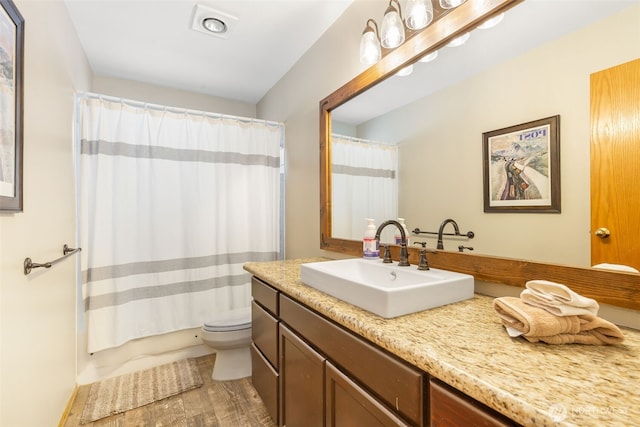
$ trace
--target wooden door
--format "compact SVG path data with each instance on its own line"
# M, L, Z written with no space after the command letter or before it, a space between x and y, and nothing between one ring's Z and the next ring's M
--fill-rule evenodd
M640 270L640 59L592 74L590 83L591 143L591 258L592 265L603 263L624 264ZM610 234L605 238L607 230Z

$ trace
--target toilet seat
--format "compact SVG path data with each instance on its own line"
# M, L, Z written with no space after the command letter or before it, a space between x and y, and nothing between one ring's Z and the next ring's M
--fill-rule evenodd
M249 329L251 328L251 308L249 307L231 310L221 312L214 315L212 319L204 323L203 330L209 332L225 332Z

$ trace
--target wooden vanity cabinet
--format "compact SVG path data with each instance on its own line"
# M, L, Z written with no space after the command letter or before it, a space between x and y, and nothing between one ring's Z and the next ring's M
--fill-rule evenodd
M253 276L252 281L252 342L251 346L252 370L252 383L265 405L269 414L275 422L279 424L279 335L278 330L279 322L278 318L279 312L278 291Z
M495 427L518 426L518 424L467 396L459 391L432 377L429 387L430 415L430 423L431 427L468 427L472 426L483 427Z
M426 426L425 374L420 371L286 296L280 294L280 357L281 412L285 426L291 427L289 413L291 404L296 407L305 406L310 398L323 405L326 416L311 420L309 414L317 414L317 407L307 409L306 425L313 421L328 426L376 425L385 426ZM297 372L298 367L290 368L289 363L299 366L306 365L310 378L305 379L313 391L296 390L295 394L291 393L292 384L290 371ZM320 371L320 364L323 364L324 372L322 387L311 381ZM304 352L307 359L288 357L287 352ZM299 344L294 351L294 338L306 344L306 348ZM316 363L311 364L311 353L316 355ZM323 390L322 398L318 397L319 389Z
M276 425L289 427L414 426L422 427L517 426L514 422L448 385L403 361L254 277L252 281L252 382Z

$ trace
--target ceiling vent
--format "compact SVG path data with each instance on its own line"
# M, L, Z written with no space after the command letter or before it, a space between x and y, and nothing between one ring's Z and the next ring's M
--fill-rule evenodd
M225 39L228 39L233 32L236 23L238 19L235 17L226 13L219 11L203 5L197 4L194 9L193 17L191 27L194 30L206 34Z

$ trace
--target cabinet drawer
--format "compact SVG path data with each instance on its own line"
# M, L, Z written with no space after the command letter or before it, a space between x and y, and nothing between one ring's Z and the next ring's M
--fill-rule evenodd
M424 387L425 376L421 371L402 362L375 346L336 325L316 313L281 294L280 299L280 319L308 340L338 366L352 376L393 409L415 425L424 426L426 417Z
M278 316L279 313L278 308L278 297L279 291L273 288L255 277L252 277L251 283L252 285L252 298L274 315Z
M252 343L251 347L252 369L252 384L260 396L266 407L267 411L277 425L279 425L278 414L278 409L279 387L278 389L279 378L278 374L272 367L268 361L264 358L259 350Z
M430 419L432 427L463 427L472 426L493 427L518 426L518 424L467 396L451 387L435 379L430 379L430 386L429 396L430 404Z
M252 303L252 340L254 343L276 370L278 370L278 320L272 316L264 309L254 301Z

